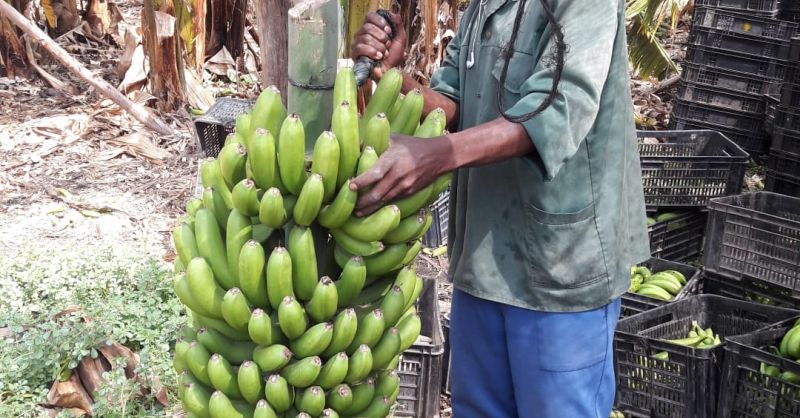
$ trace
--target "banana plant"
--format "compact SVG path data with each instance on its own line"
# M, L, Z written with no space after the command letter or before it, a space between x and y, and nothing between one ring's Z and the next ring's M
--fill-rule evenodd
M629 23L628 30L629 57L634 70L642 77L653 77L663 79L672 72L677 72L677 66L670 56L659 36L659 32L664 25L668 26L669 34L674 33L681 16L692 2L691 0L627 0L625 16Z

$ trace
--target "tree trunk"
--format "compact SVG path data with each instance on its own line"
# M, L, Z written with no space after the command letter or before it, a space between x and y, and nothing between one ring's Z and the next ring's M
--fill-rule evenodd
M18 36L15 26L4 17L0 17L0 69L4 69L4 72L0 70L0 74L13 80L19 74L21 75L26 74L26 65L25 54Z
M323 131L329 129L333 106L333 86L336 78L340 36L340 26L341 8L338 0L305 0L289 10L288 31L289 42L288 77L290 81L287 97L289 111L298 114L304 122L306 135L306 152L311 150L316 139Z
M229 6L232 6L226 39L226 46L232 57L236 58L240 58L244 50L244 33L246 29L247 5L247 0L230 0Z
M225 43L227 28L227 23L229 16L229 2L232 0L209 0L208 4L209 8L208 11L210 15L207 29L208 33L206 48L206 56L211 57L218 53Z
M173 16L174 12L174 5L172 0L161 0L161 10L155 10L154 0L144 0L143 9L143 41L149 60L149 77L151 93L159 99L159 109L169 112L176 110L183 104L184 96L183 61L179 39L176 32L176 20Z
M287 31L288 11L292 5L292 0L258 0L254 2L258 28L259 44L262 68L261 79L263 87L274 85L282 92L282 97L285 106L287 101L288 73L288 40Z
M206 0L191 0L192 6L191 14L195 35L193 50L194 50L194 66L198 71L202 69L205 62L206 38L206 25L207 5Z
M96 36L101 37L113 31L117 22L114 22L112 11L114 4L107 0L89 0L89 1L84 14L84 19L89 25Z

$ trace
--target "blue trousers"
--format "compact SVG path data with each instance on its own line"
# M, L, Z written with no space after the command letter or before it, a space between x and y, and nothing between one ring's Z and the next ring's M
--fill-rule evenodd
M610 415L615 395L615 381L613 363L613 336L620 310L620 299L598 309L575 313L551 313L528 310L477 298L456 289L453 296L450 326L451 358L451 386L453 418L606 418Z

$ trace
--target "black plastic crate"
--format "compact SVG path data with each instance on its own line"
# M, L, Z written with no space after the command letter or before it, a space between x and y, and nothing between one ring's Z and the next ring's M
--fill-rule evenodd
M670 220L656 223L648 227L651 255L656 258L674 261L680 261L689 259L700 254L703 247L703 239L706 226L707 213L699 210L692 210Z
M768 169L767 171L765 185L765 190L770 192L782 194L795 197L800 197L800 177L792 176L772 171Z
M668 270L674 270L683 274L687 281L686 285L683 288L675 297L672 301L664 301L629 292L624 293L621 298L621 309L620 318L628 317L690 296L699 293L700 287L700 270L687 264L656 258L650 258L652 259L640 264L650 269L653 272Z
M701 85L755 95L772 95L779 96L781 83L775 79L753 75L736 71L708 66L698 65L685 61L682 65L682 80L690 82L697 85Z
M732 110L758 114L763 114L766 110L766 96L762 95L754 95L726 90L718 88L701 85L686 81L682 81L679 85L678 91L676 97L686 101L697 103L702 103L713 106Z
M786 124L792 125L800 123L800 114L796 117L793 116L791 120L781 119L784 117L779 110L776 114L776 120L772 135L772 144L771 148L783 151L790 154L796 155L800 155L800 130L795 130L785 127Z
M447 238L449 211L449 202L450 194L448 189L443 192L430 207L432 215L432 222L430 227L423 238L423 244L430 248L435 248L447 244Z
M772 18L758 16L748 12L743 8L738 11L707 7L695 7L693 14L693 30L701 28L715 29L747 37L759 37L788 42L794 36L797 29L797 24ZM728 46L720 45L727 49L736 49L736 43ZM697 6L703 2L696 2ZM778 55L767 55L773 57Z
M767 108L765 112L764 131L771 135L774 131L776 117L780 101L779 98L768 95L765 95Z
M791 47L788 41L777 40L770 38L743 35L722 30L712 29L696 26L692 31L688 40L690 44L698 45L736 51L756 57L771 59L787 60L789 58Z
M792 418L800 416L800 385L761 373L761 363L779 368L782 372L787 371L800 374L800 364L772 353L770 347L778 345L785 334L795 323L797 319L791 318L776 326L746 335L737 336L730 339L724 348L725 352L721 388L719 394L719 410L718 417L730 418L761 417Z
M398 417L432 418L439 417L439 396L442 380L442 363L444 351L444 342L438 305L438 291L436 279L424 279L424 288L417 306L417 310L422 320L421 334L413 345L403 353L397 370L400 378L400 390L396 406L394 407L393 416Z
M795 291L800 291L800 199L768 192L756 192L721 198L712 199L709 204L709 216L706 232L706 244L704 250L704 266L709 271L739 280L746 278L758 279L773 283Z
M727 50L718 48L695 45L688 45L685 60L696 65L701 65L736 71L742 73L766 77L778 80L782 80L786 75L788 64L786 61L781 61L774 59L766 59L756 57L736 51Z
M745 278L741 280L737 280L707 271L704 271L700 280L702 290L701 293L723 296L735 299L763 304L766 305L792 309L800 309L800 295L774 284L759 280Z
M616 407L631 416L656 418L661 417L709 418L715 417L718 388L720 382L724 341L730 337L749 333L797 315L797 311L736 300L714 295L697 295L621 320L618 324L614 338L617 390ZM723 345L710 349L699 349L672 344L663 340L683 338L689 333L693 319L704 328L710 327L723 339ZM651 357L660 352L668 352L669 360L661 360Z
M768 163L768 169L775 172L794 177L800 177L800 155L795 155L787 153L778 149L773 148L770 152Z
M451 361L450 326L450 313L448 312L442 316L442 325L445 342L445 352L443 362L443 377L444 381L442 385L442 393L449 396L451 395L451 374L450 376Z
M639 149L644 192L646 205L650 208L691 207L705 207L711 197L725 196L737 193L741 190L746 167L749 157L747 153L721 133L713 131L638 131L638 138L656 138L661 142L657 144L639 142Z
M769 148L769 138L764 130L747 131L713 123L702 122L691 120L686 120L676 116L674 114L670 116L670 122L669 127L673 130L709 130L718 131L722 133L731 140L752 156L766 153Z
M754 12L771 13L778 9L779 0L695 0L695 6L706 6L718 8L724 8L737 10Z
M729 126L733 128L748 131L763 130L763 114L756 114L712 107L699 103L690 102L677 99L671 113L680 119L708 123L716 125Z
M800 107L800 84L790 83L784 83L782 87L781 94L781 104L785 106L797 108Z
M194 120L195 129L200 142L201 147L207 157L216 157L222 147L227 136L235 131L235 121L238 116L248 111L254 104L256 100L249 100L230 98L221 98L202 116Z

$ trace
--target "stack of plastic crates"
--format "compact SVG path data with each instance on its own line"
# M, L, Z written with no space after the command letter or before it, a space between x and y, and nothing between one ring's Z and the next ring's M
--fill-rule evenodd
M752 155L759 155L768 152L769 138L765 129L765 122L770 105L774 106L774 98L780 93L780 86L790 64L792 46L791 40L797 29L797 23L778 20L777 16L778 0L697 0L681 82L671 117L671 128L676 129L710 129L720 131Z
M773 192L800 197L800 38L795 38L792 42L791 56L793 65L787 69L785 81L782 85L779 103L776 107L772 133L772 143L769 157L766 184L766 189ZM800 9L800 0L797 5Z
M800 1L796 0L781 0L779 6L779 17L783 20L795 22L800 22Z

